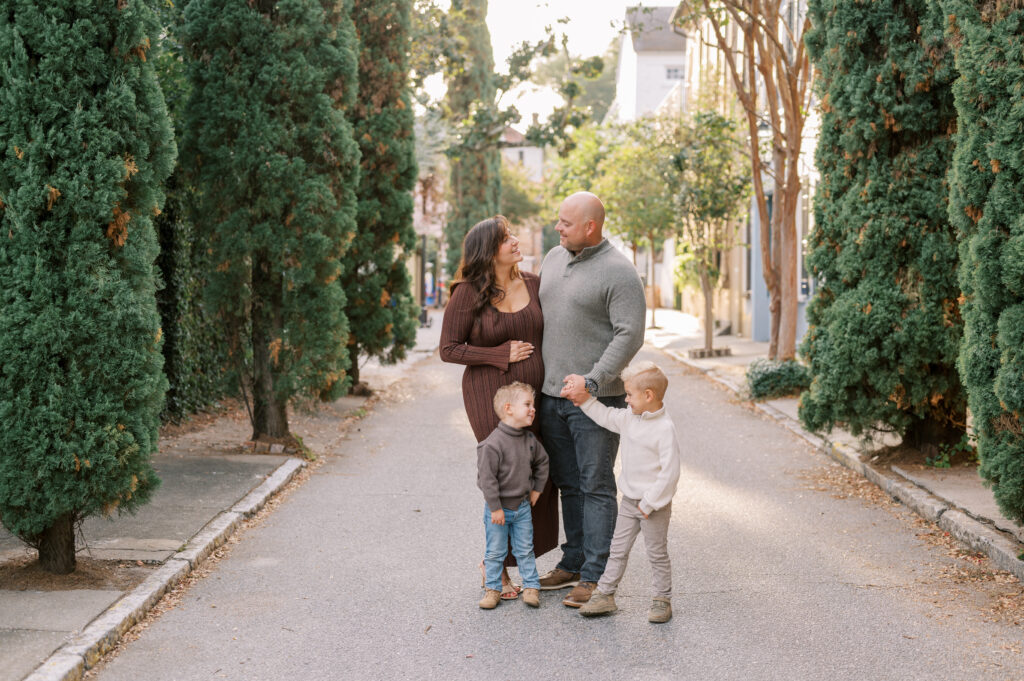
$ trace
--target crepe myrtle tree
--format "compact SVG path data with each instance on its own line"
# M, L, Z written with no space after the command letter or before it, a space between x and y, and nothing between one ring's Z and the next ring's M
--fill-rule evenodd
M704 300L704 349L709 352L713 349L714 326L713 319L713 291L720 274L717 263L721 254L736 245L738 231L749 199L750 185L747 162L742 153L743 144L734 121L714 111L698 111L682 129L679 147L672 159L672 165L677 174L674 198L679 214L679 237L688 257L683 261L686 268L699 282Z

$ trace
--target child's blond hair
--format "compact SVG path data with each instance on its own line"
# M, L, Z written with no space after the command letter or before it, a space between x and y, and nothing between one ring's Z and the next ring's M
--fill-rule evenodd
M648 361L641 361L628 366L620 375L624 383L628 382L640 391L651 389L659 401L664 399L668 384L668 380L662 369L652 362Z
M505 416L504 411L504 406L511 403L515 396L521 392L527 393L532 397L536 396L534 389L531 385L517 381L498 388L493 399L493 407L500 420Z

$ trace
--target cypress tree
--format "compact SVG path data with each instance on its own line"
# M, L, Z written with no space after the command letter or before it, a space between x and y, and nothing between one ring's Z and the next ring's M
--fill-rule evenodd
M347 385L347 326L340 259L355 230L355 197L359 153L343 108L352 104L357 81L354 31L347 7L330 0L258 0L246 3L229 0L193 0L186 9L184 36L190 60L189 78L192 91L187 105L183 151L197 187L196 220L214 264L207 288L210 303L224 322L233 360L252 384L254 437L288 437L287 406L291 398L341 395Z
M944 7L956 52L956 65L961 77L953 87L959 119L951 177L949 217L960 233L961 281L965 330L960 357L960 369L968 394L981 463L980 474L990 482L998 504L1005 516L1024 523L1024 384L1024 215L1021 210L1021 198L1024 194L1024 132L1024 110L1021 106L1024 66L1024 10L1019 3L946 0Z
M461 257L461 247L464 236L475 223L497 213L500 205L500 151L484 138L466 140L451 150L449 192L451 205L445 227L447 246L447 263L450 273L454 273ZM446 107L450 117L466 122L493 109L496 92L494 64L489 31L486 24L487 0L451 0L451 28L463 43L462 58L453 64L447 75L448 86Z
M87 516L134 510L147 501L158 481L148 459L155 450L166 381L161 372L161 334L155 299L157 243L152 222L163 200L159 184L171 171L175 152L165 105L147 54L160 28L153 12L143 0L85 4L68 0L4 3L0 9L0 295L0 481L0 518L7 529L38 549L42 568L62 574L75 569L74 525Z
M814 379L801 401L800 418L809 429L826 430L839 423L857 434L877 428L898 431L910 445L928 448L962 438L966 403L955 365L962 326L959 314L955 233L946 215L947 187L945 176L952 156L955 115L950 87L955 75L950 52L944 41L942 11L934 0L876 0L872 2L810 1L813 29L806 35L810 54L818 69L823 118L816 157L821 176L814 207L815 223L808 263L821 284L808 309L809 329L802 346Z
M163 332L164 371L168 382L163 421L179 421L194 412L209 406L228 392L224 371L226 363L224 338L203 304L201 295L209 266L206 248L200 239L188 210L191 195L186 174L179 164L165 183L166 198L162 213L154 220L161 252L156 261L164 286L156 294ZM185 5L168 3L158 6L162 29L155 67L179 145L183 131L184 106L189 92L186 68L180 35Z
M357 232L343 260L343 285L348 303L346 310L351 330L349 349L351 364L349 373L353 383L358 382L359 355L377 356L388 362L403 359L406 349L415 342L418 311L404 257L416 248L416 237L412 227L413 191L417 177L413 131L414 117L410 99L408 58L411 0L354 0L352 16L359 38L359 91L366 94L351 107L349 115L361 153L361 169L358 189Z

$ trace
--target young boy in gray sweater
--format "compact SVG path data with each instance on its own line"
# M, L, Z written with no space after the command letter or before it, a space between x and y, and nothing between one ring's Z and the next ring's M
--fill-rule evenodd
M515 382L498 389L493 400L494 409L501 421L493 432L477 446L478 466L477 483L485 498L484 516L486 547L484 562L486 592L478 607L485 609L494 609L501 600L501 572L510 541L524 587L522 595L525 605L539 607L539 580L533 547L533 532L531 509L541 494L548 477L548 456L538 439L527 429L535 418L534 389L526 383Z

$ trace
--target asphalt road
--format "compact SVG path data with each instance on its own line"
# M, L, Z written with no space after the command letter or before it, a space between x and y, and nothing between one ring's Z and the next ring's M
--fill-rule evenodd
M478 564L483 551L482 499L475 485L475 443L463 411L459 389L461 368L430 359L410 369L404 397L378 407L314 475L258 527L251 529L212 573L99 673L101 681L185 679L690 679L969 680L1024 678L1020 627L990 620L984 594L942 578L951 558L924 540L910 513L814 490L807 480L830 463L792 434L731 400L730 395L657 352L644 349L642 357L660 362L671 378L667 405L684 439L684 466L670 533L674 580L674 619L666 625L648 624L649 571L640 539L617 597L619 613L589 621L559 603L564 592L542 592L539 611L514 602L481 612ZM557 550L537 560L542 573L557 561Z

